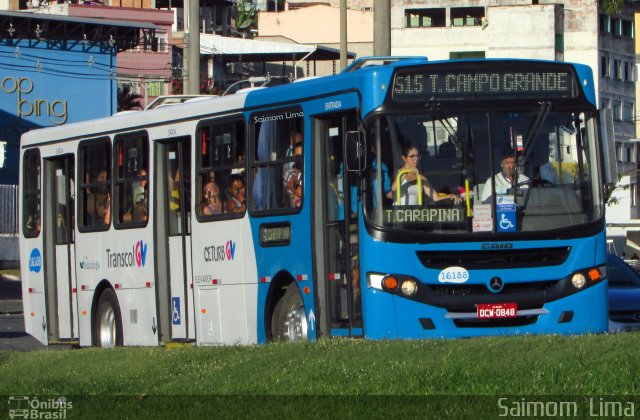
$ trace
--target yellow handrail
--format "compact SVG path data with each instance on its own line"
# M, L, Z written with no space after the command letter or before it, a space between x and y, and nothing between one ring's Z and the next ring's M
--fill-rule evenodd
M417 178L418 196L418 205L422 205L422 195L423 190L422 185L422 178L418 172L414 172L414 170L411 169L399 170L396 179L396 195L397 195L395 205L401 205L401 180L404 175L411 173L415 173Z

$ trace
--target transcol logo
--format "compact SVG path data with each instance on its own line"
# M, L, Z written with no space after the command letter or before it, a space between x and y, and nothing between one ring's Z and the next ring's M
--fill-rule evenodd
M136 242L131 251L117 252L113 252L109 249L106 250L107 256L108 267L111 268L134 267L135 266L140 267L144 267L146 263L147 249L147 244L141 240Z

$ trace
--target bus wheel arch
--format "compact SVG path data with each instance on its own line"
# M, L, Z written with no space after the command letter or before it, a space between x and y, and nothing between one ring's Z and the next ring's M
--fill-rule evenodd
M269 340L275 342L304 341L308 340L306 312L303 299L297 284L289 273L280 273L275 276L270 288L267 300L265 318Z
M114 289L108 281L104 280L97 286L92 305L92 317L91 321L92 333L92 344L97 347L108 348L123 345L123 337L122 318L117 296Z

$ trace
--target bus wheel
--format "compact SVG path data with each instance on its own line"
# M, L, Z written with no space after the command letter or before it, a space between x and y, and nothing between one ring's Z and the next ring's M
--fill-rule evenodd
M105 289L101 296L98 304L94 321L94 345L104 348L111 348L115 346L121 346L123 341L122 334L122 325L121 316L115 293L112 289Z
M307 320L303 301L295 283L291 283L286 289L285 293L281 299L276 304L272 317L272 335L274 341L285 342L292 342L296 341L307 340Z

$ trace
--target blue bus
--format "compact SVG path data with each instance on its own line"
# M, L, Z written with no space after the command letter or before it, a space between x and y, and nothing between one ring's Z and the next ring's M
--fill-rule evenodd
M21 251L25 323L27 331L43 343L76 342L81 346L160 345L170 342L194 342L199 345L225 345L305 340L339 336L378 339L456 337L488 335L599 333L607 329L607 283L603 186L607 161L591 70L579 64L523 60L432 61L407 57L358 60L339 75L297 81L291 84L184 103L25 133L21 146Z

